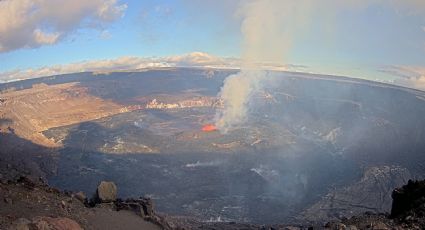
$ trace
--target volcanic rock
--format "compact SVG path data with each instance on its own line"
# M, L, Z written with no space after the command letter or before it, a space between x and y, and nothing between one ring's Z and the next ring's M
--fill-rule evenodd
M372 229L375 230L388 230L390 229L389 226L382 222L377 222L373 224Z
M4 200L5 203L8 204L13 204L13 200L11 198L5 197Z
M99 185L96 192L97 196L97 200L103 203L106 203L115 201L117 197L117 188L114 182L112 182L102 181Z
M128 210L136 212L136 214L140 215L142 217L150 217L154 216L153 205L153 203L151 199L147 198L141 198L137 199L128 199L124 201L121 200L117 200L116 205L117 210Z
M18 218L20 219L16 220L15 226L14 226L16 230L29 230L30 228L29 229L29 224L31 224L31 221L25 218Z
M39 217L41 218L36 218L33 222L32 226L36 226L36 229L50 230L82 230L81 226L78 223L71 219L64 217L55 218L47 217Z
M81 226L75 221L71 219L64 217L53 218L51 217L46 217L42 216L44 217L38 217L34 218L31 220L29 220L25 218L19 218L12 229L23 230L30 230L28 229L35 230L82 230Z
M82 191L78 192L74 194L75 198L79 200L84 203L85 203L87 198L85 194L83 193L85 192L80 192Z
M409 215L419 217L425 217L425 181L415 181L409 180L407 185L404 185L403 187L395 189L392 194L393 201L392 206L391 213L391 217L401 217L405 218L409 216Z
M343 223L333 222L329 222L325 225L325 229L340 230L344 230L346 229L346 225L342 224Z
M76 197L75 193L65 191L61 191L40 183L36 180L32 181L23 177L16 177L20 179L9 180L7 184L0 184L0 229L38 230L70 230L91 229L150 229L154 230L161 229L170 229L167 224L158 216L153 212L152 203L149 199L128 200L128 207L134 202L140 206L136 215L129 207L129 211L123 211L117 212L117 207L118 201L107 203L103 203L90 207L88 203L76 202ZM143 214L144 218L139 217ZM133 211L137 211L136 207Z

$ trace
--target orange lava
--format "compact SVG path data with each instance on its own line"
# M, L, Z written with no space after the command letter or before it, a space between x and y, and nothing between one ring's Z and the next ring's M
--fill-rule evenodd
M206 132L210 132L215 131L217 130L216 126L212 124L206 124L208 125L204 125L202 128L202 131Z

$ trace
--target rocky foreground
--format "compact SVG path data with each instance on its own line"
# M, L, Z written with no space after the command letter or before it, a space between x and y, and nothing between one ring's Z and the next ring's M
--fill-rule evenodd
M42 181L35 181L31 180L26 177L21 177L16 180L2 180L0 184L0 229L17 229L22 230L26 229L59 230L100 229L144 229L153 230L170 228L167 226L163 226L160 219L153 211L152 204L149 199L136 199L124 200L116 199L116 186L111 182L101 182L95 196L90 200L81 192L77 193L65 192L52 188Z
M292 230L299 229L412 229L425 229L425 181L409 181L407 185L394 190L392 195L393 201L391 214L377 214L367 213L363 215L328 223L322 225L298 226L277 225L263 226L244 223L227 222L201 222L194 219L179 217L169 217L155 213L151 199L145 198L121 200L116 198L117 188L113 182L101 182L94 196L90 199L82 192L75 193L58 190L49 186L42 180L37 180L21 177L16 180L0 179L0 229L70 230L89 229L214 229L284 229Z

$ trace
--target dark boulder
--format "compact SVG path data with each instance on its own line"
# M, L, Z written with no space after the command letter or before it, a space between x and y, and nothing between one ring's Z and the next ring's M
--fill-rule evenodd
M409 180L407 185L405 185L401 188L397 188L393 191L392 196L393 200L391 212L391 218L405 218L409 216L421 217L425 217L425 181L415 181Z

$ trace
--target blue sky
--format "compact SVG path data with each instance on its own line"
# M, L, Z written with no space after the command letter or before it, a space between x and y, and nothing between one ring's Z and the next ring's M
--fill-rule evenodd
M113 59L125 56L148 57L159 57L180 55L197 51L220 57L241 57L242 48L241 44L244 38L240 28L242 19L236 15L240 4L236 1L192 1L188 0L174 1L161 0L129 1L97 0L100 5L109 2L115 6L126 5L126 8L111 20L103 21L102 17L95 19L93 15L81 16L71 27L56 29L62 34L59 40L50 43L36 44L30 42L0 53L0 72L5 72L102 59ZM421 72L425 67L425 5L418 1L412 0L412 5L380 3L371 2L362 6L336 8L331 16L327 15L327 11L316 12L314 7L311 16L303 26L302 31L292 36L289 48L282 63L304 65L308 67L305 71L312 72L345 75L376 80L393 80L395 75L381 70L390 67L402 67L411 70L412 77L418 78L425 74ZM7 18L5 6L9 0L5 0L0 7L0 21L15 20L14 18ZM48 25L50 20L61 20L47 15L45 20L40 20L40 25L27 24L34 27ZM49 0L41 0L39 8L49 4ZM283 15L281 20L297 20ZM94 21L98 22L96 26L86 26ZM0 33L7 34L7 28L2 31L0 22ZM92 5L83 9L99 9ZM27 36L24 32L18 36ZM325 1L332 5L331 0ZM0 48L2 41L0 35Z
M75 31L65 39L57 44L31 49L24 48L0 54L0 71L10 70L20 68L38 67L48 65L59 64L92 59L106 59L124 56L164 56L187 53L197 51L207 52L215 55L234 56L239 56L239 30L221 37L219 33L228 33L220 30L227 24L219 15L213 18L202 17L198 22L194 14L189 14L190 9L178 1L119 1L129 5L122 18L118 19L104 28L94 30L85 28ZM103 30L107 30L111 37L103 40L100 36Z

